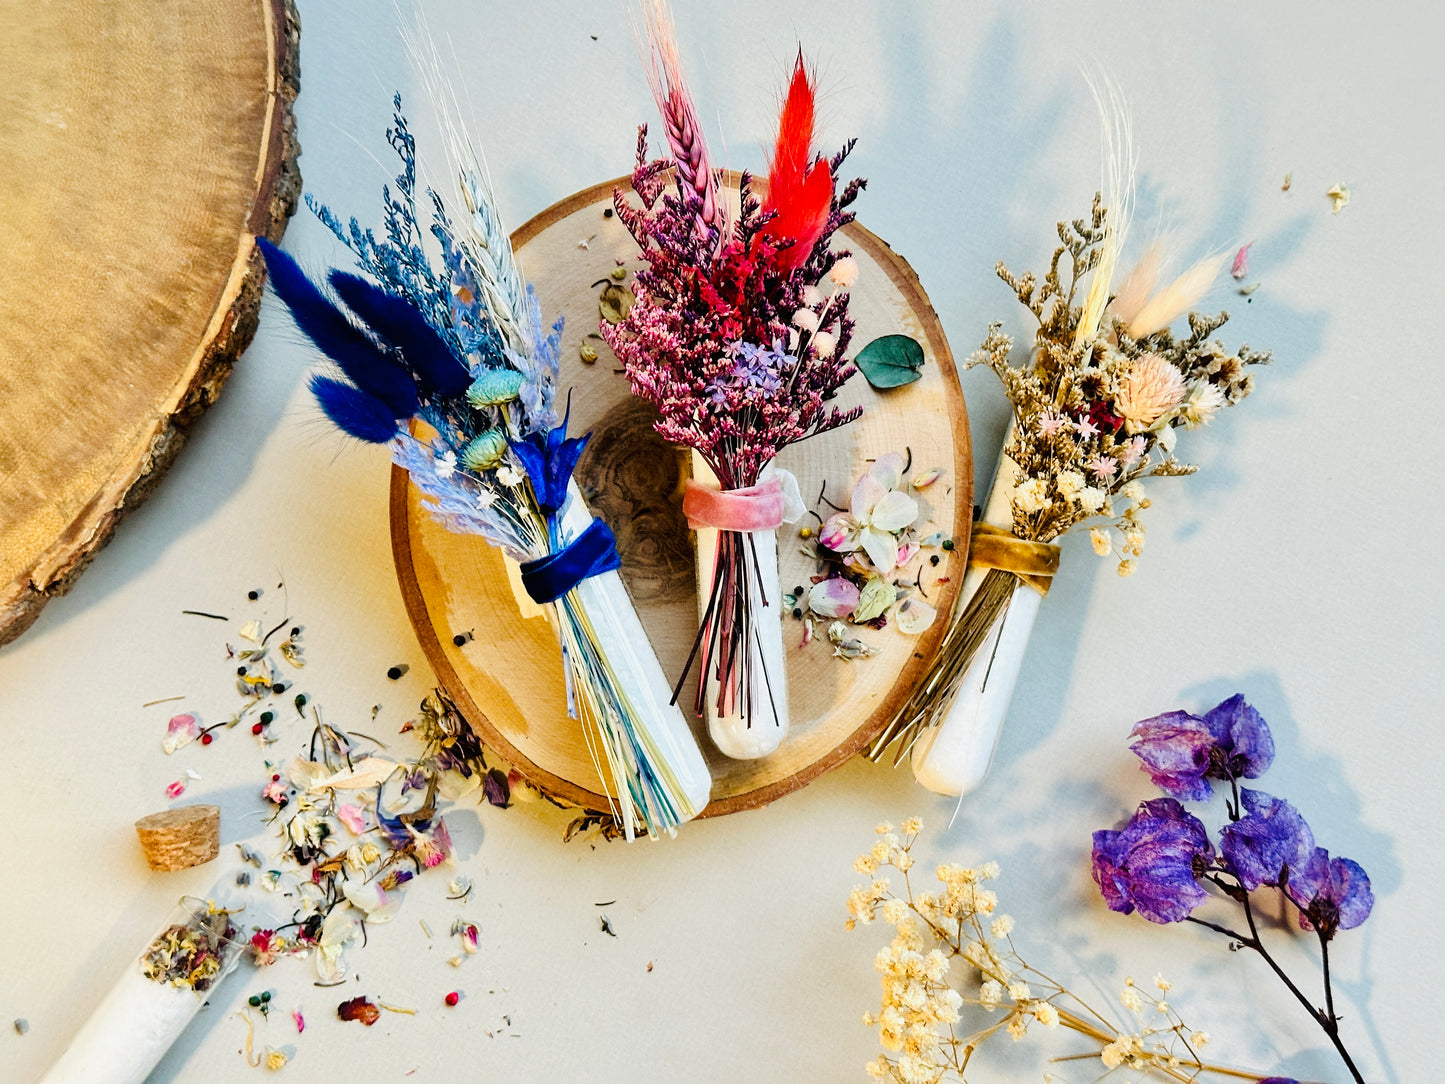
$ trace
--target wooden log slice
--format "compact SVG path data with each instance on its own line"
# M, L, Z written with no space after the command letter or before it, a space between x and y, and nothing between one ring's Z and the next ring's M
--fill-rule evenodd
M0 325L0 645L26 629L48 599L64 592L109 537L120 517L148 493L182 445L189 425L212 401L255 330L265 272L252 235L279 238L301 190L291 106L298 89L298 18L287 0L107 0L103 3L0 1Z
M880 239L856 223L844 229L841 243L853 250L861 269L850 311L858 323L854 352L879 335L905 333L922 343L926 359L921 379L900 389L876 393L859 374L845 385L838 402L865 406L857 422L787 449L778 462L797 476L806 502L826 516L831 509L814 503L825 483L829 500L846 508L853 483L878 455L910 449L914 473L941 466L945 477L918 494L930 526L959 541L935 566L922 560L923 587L940 616L922 635L906 636L895 629L848 628L880 653L855 662L833 657L822 622L811 645L802 648L803 623L783 613L792 727L780 750L759 761L728 760L711 748L702 719L693 723L713 773L712 800L704 816L757 807L797 789L867 746L935 654L962 574L972 513L972 461L966 411L952 357L936 315L911 268ZM693 546L680 508L684 456L654 433L651 408L632 398L616 357L597 335L600 296L615 266L638 267L635 245L610 209L612 193L625 179L584 190L539 214L512 235L525 275L535 285L547 320L565 315L560 389L571 388L572 433L594 432L575 475L592 508L616 532L626 582L666 674L674 680L683 668L697 628ZM450 533L425 511L404 470L393 468L391 494L393 550L404 599L422 647L440 682L487 743L550 796L569 804L606 811L604 787L578 724L567 717L557 637L540 609L521 596L515 567L477 537ZM816 563L800 553L799 527L818 523L810 517L778 532L783 590L810 583ZM692 715L695 673L679 698ZM582 361L583 348L597 351L595 363Z

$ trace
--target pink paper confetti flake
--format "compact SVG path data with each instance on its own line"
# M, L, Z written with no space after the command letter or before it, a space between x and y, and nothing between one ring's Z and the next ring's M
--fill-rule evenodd
M1234 258L1231 270L1232 277L1237 280L1242 279L1248 274L1248 253L1254 242L1251 242L1239 248Z
M164 790L168 798L173 799L177 798L186 790L187 782L183 779L179 779L169 784Z

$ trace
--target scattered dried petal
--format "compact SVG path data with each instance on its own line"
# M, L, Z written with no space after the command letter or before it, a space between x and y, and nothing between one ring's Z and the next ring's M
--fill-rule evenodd
M360 806L348 803L340 806L336 809L336 816L353 834L360 835L364 832L366 828L364 812Z
M860 593L858 602L852 618L854 623L861 624L871 621L881 615L896 599L896 590L891 584L877 576L871 576L865 584Z
M1245 278L1248 273L1248 253L1254 242L1251 242L1239 248L1234 258L1231 270L1231 276L1237 280Z
M341 1003L338 1007L337 1012L340 1019L344 1021L357 1021L367 1026L372 1026L379 1018L380 1010L363 995Z
M861 593L856 584L846 578L834 576L813 585L809 592L808 604L811 611L821 617L842 617L854 612L860 603Z
M929 487L939 480L946 472L945 468L935 467L916 475L912 480L911 485L915 490Z
M168 798L173 799L177 798L185 791L187 784L184 779L180 779L171 783L165 788L165 792Z
M167 730L167 736L163 742L163 750L166 754L170 754L197 738L200 732L199 723L194 715L187 713L174 716L169 722Z
M1332 201L1332 214L1338 214L1350 201L1351 196L1349 186L1342 183L1337 183L1326 192L1327 197Z
M936 618L936 609L919 599L908 599L899 605L897 616L897 626L899 631L907 635L917 635L929 628Z

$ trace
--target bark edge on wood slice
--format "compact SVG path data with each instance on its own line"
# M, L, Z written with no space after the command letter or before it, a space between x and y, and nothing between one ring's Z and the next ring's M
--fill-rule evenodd
M862 268L851 311L860 324L853 350L879 335L903 332L922 342L927 358L922 379L901 389L875 393L859 374L840 391L839 405L865 404L859 421L786 450L777 462L797 474L810 509L824 480L832 503L846 507L851 486L873 456L911 446L914 470L946 467L946 479L918 495L928 501L933 524L957 543L934 567L924 560L928 601L940 612L932 627L912 640L890 629L849 631L885 648L881 656L850 662L830 657L825 621L815 631L825 642L800 651L802 624L783 614L793 729L777 751L758 761L729 761L711 749L703 720L692 720L693 674L679 698L710 763L714 796L703 817L759 807L800 788L865 748L936 653L964 567L972 513L972 457L964 398L942 326L913 270L884 242L856 222L845 229L836 245L854 250ZM647 405L633 398L613 352L596 336L600 287L617 259L636 269L636 249L615 215L606 216L614 186L631 191L624 177L581 191L537 215L512 234L521 264L538 291L546 322L565 314L559 396L571 389L573 433L594 432L575 474L594 512L610 524L618 538L625 580L669 679L675 680L697 628L692 542L679 505L687 458L655 435ZM577 723L566 718L562 670L555 634L536 606L516 604L515 581L499 553L475 537L450 534L423 510L404 470L393 466L390 491L393 555L405 604L422 648L440 683L488 746L552 800L587 810L607 810L607 800ZM801 523L778 530L782 590L808 583L813 564L797 553ZM583 346L597 352L591 365L582 360ZM464 645L454 644L456 634L472 635Z
M195 6L175 0L135 0L123 4L20 6L0 48L0 67L24 71L0 91L0 104L15 122L6 137L3 205L11 222L0 225L0 240L17 244L0 252L0 286L22 285L54 272L53 306L29 293L0 312L0 462L0 646L30 627L47 601L68 591L127 513L150 494L184 443L190 426L214 400L257 327L266 270L252 235L279 241L302 190L293 104L299 89L299 18L291 0L236 0ZM109 353L99 341L107 332L75 318L75 282L83 281L87 214L107 228L119 218L134 222L134 239L97 233L93 267L95 311L126 314L134 332ZM164 115L172 169L148 143L135 150L131 138ZM72 419L103 397L125 400L108 440L95 417ZM73 469L55 443L69 438L90 443ZM167 275L173 294L153 297L143 291ZM137 196L134 183L151 160L149 185ZM54 340L25 330L25 324L49 324ZM95 174L71 168L89 154Z

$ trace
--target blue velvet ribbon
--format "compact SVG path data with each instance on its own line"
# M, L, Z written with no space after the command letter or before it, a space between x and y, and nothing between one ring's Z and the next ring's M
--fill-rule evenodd
M586 529L561 550L520 566L523 586L531 598L539 604L553 602L577 586L582 580L619 568L621 564L613 533L602 520L594 518Z

